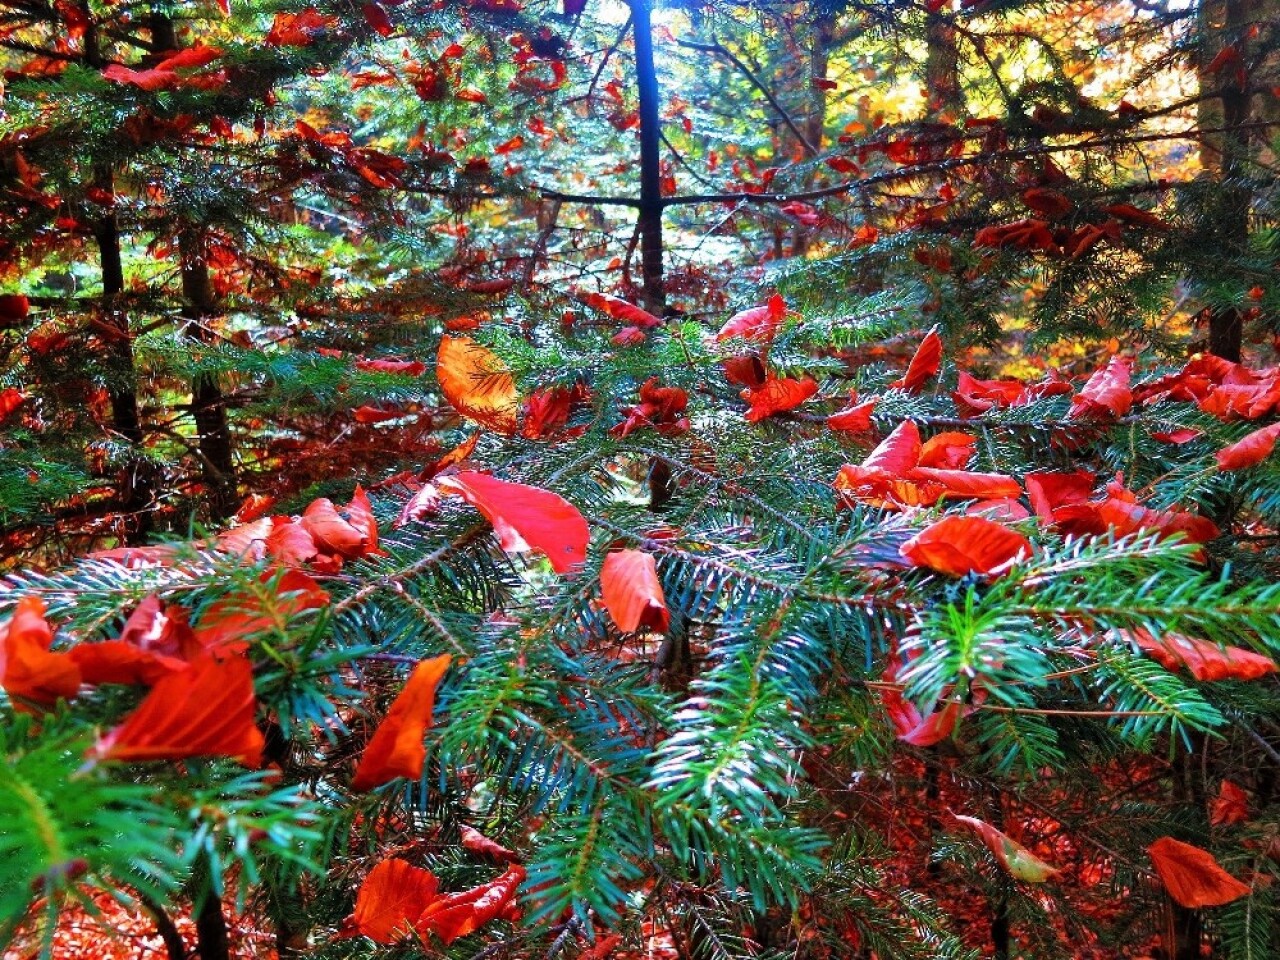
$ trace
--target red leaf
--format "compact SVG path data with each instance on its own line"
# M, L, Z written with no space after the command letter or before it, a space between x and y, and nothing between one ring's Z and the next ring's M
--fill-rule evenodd
M430 871L412 865L403 860L392 858L378 863L365 878L357 895L354 912L347 924L361 934L381 944L390 944L412 932L412 926L425 905L435 898L438 890L438 880Z
M356 559L368 552L369 542L366 530L359 529L339 514L334 504L328 498L318 498L308 505L301 518L301 526L321 550L348 559Z
M476 508L491 522L504 550L511 551L535 550L545 554L556 572L564 573L585 561L589 532L586 521L575 507L556 494L540 488L501 480L476 472L464 472L438 480L441 492L459 495Z
M1280 437L1280 422L1253 431L1234 443L1215 453L1218 469L1223 472L1238 470L1254 466L1271 456Z
M80 644L70 649L67 655L79 668L82 682L91 685L112 684L152 686L170 674L188 668L186 661L145 650L124 641L117 640L97 643Z
M1145 629L1139 629L1130 634L1136 644L1164 667L1172 671L1184 668L1196 679L1202 681L1214 681L1226 679L1251 680L1277 672L1277 664L1268 657L1243 648L1219 645L1205 640L1172 633L1157 638Z
M421 376L426 370L426 365L421 361L410 361L394 359L362 359L355 362L355 369L367 372L377 372L415 377Z
M248 639L256 635L272 633L306 611L325 607L330 597L310 576L300 570L292 569L280 574L271 570L264 571L259 582L275 586L270 601L266 603L252 594L234 593L211 604L201 615L195 636L202 648L214 656L242 654L248 647Z
M1073 202L1063 194L1055 190L1044 188L1031 188L1023 192L1022 197L1023 202L1032 210L1051 219L1056 219L1070 212L1074 206Z
M689 430L689 421L682 415L687 408L688 394L681 388L660 386L657 376L649 378L639 389L640 404L622 409L626 420L610 429L611 435L621 438L642 427L654 427L660 434L673 435Z
M519 855L468 826L463 826L461 833L461 844L464 850L498 861L514 863L519 862Z
M762 360L759 355L753 353L724 359L721 363L727 381L731 384L749 387L759 387L767 380L767 372Z
M1032 883L1043 883L1062 871L1040 859L1029 850L989 824L977 818L952 814L955 820L975 831L1005 872L1016 879Z
M770 377L758 387L749 387L742 392L742 396L749 404L750 408L744 416L748 422L757 422L775 414L796 408L818 392L818 383L808 376L802 379Z
M371 29L383 37L390 37L394 32L394 27L386 10L377 3L369 2L362 5L362 12L366 22Z
M637 550L622 550L609 553L604 561L600 577L604 604L618 628L625 633L633 633L642 627L664 633L669 627L669 615L661 585L656 572L656 563L653 555Z
M173 673L159 681L129 718L104 736L89 752L95 759L128 762L183 759L205 756L228 756L250 767L259 767L264 740L254 721L256 707L251 666L246 658L235 656L220 660L205 655L183 671Z
M879 696L894 728L898 740L923 748L933 746L951 737L962 714L962 705L956 702L948 702L939 711L937 703L933 704L926 713L922 713L918 706L905 698L900 690L895 687L878 687ZM901 664L896 652L890 658L882 678L886 683L895 683Z
M658 317L624 300L610 295L593 292L588 292L579 297L583 303L602 311L612 318L620 320L631 326L647 329L661 325L663 321Z
M27 398L20 390L10 387L0 391L0 422L2 422L25 402Z
M943 346L935 327L925 336L913 357L904 376L890 384L890 387L900 388L909 393L915 394L920 392L925 382L937 374L940 368Z
M906 472L918 465L921 452L923 447L919 431L913 420L905 420L896 427L864 460L861 466L868 470L881 470L897 476L905 476Z
M1018 498L1023 492L1015 479L1008 475L921 467L917 467L907 472L907 479L926 489L935 488L937 495L932 498L933 502L944 496L961 498L998 499Z
M917 466L953 470L962 470L972 458L977 445L977 438L970 434L959 432L943 432L932 437L923 444Z
M102 78L116 83L132 85L148 91L156 91L174 89L181 83L181 77L173 71L157 69L136 70L117 64L111 64L102 71Z
M1250 887L1227 873L1210 853L1192 845L1177 841L1170 837L1162 837L1147 848L1157 873L1172 899L1187 909L1224 905L1250 893Z
M314 6L295 13L287 12L277 12L271 28L265 39L266 44L274 46L308 46L327 31L337 25L337 18L321 14Z
M9 326L19 324L27 319L29 313L29 299L23 294L0 294L0 326Z
M420 778L425 758L424 735L431 725L437 687L451 663L452 657L446 654L418 663L365 749L351 783L351 790L358 792L366 792L399 777L415 779Z
M494 431L508 435L516 432L520 402L512 376L498 356L469 337L443 336L439 348L436 371L441 391L449 402L459 413Z
M963 576L972 573L987 575L996 573L1016 559L1030 554L1031 546L1026 537L1000 524L981 517L966 516L945 518L926 528L901 546L900 552L916 566L923 566L948 575Z
M352 411L352 418L355 422L368 425L380 423L404 417L404 412L398 408L386 409L368 405L364 405Z
M220 48L199 44L183 49L155 65L155 69L173 71L183 69L195 69L210 64L223 56L223 52Z
M513 865L502 875L489 883L464 892L437 899L427 905L414 923L416 930L425 939L428 933L433 934L447 945L459 938L473 932L504 913L508 908L520 884L526 877L522 866Z
M45 604L39 597L27 596L19 600L9 621L0 631L0 683L11 697L29 701L45 706L51 706L61 699L74 697L81 683L80 669L66 654L49 652L54 633L45 619Z
M164 605L156 595L150 595L141 602L130 615L123 627L118 639L149 653L175 658L188 662L197 658L203 650L188 622L190 613L186 608L172 604Z
M1248 796L1242 788L1230 780L1222 780L1219 794L1212 802L1210 812L1210 824L1215 826L1239 824L1249 820Z
M786 317L787 311L783 298L776 293L766 305L750 308L736 313L728 320L717 334L715 339L718 343L735 337L749 341L767 343L772 342L779 327Z
M1171 230L1171 225L1167 222L1146 211L1127 203L1108 205L1103 210L1112 217L1127 224L1144 226L1150 228L1160 230Z
M1182 445L1202 436L1202 431L1191 428L1176 428L1170 431L1152 431L1152 437L1160 442L1178 445Z
M1075 418L1107 418L1123 416L1132 408L1133 394L1130 388L1130 364L1125 358L1112 357L1105 366L1094 373L1074 400L1068 416Z
M585 389L578 385L572 388L558 386L535 390L524 404L524 416L520 434L528 439L541 439L556 433L567 421L575 402L586 395Z
M871 415L878 401L876 397L870 400L852 404L841 411L827 418L827 425L834 430L849 432L868 432L872 427Z
M1055 522L1054 511L1062 506L1086 503L1091 495L1096 478L1092 472L1082 469L1069 473L1064 472L1044 471L1025 474L1024 481L1032 507L1037 516L1046 522Z

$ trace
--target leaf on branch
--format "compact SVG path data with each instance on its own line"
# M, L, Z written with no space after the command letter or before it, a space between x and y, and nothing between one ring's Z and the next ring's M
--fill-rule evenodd
M1224 905L1249 894L1251 888L1226 872L1209 852L1166 836L1148 846L1147 851L1170 897L1178 904L1188 909Z
M1240 824L1249 820L1248 796L1242 787L1229 780L1223 780L1217 797L1212 801L1210 809L1210 824L1215 826Z
M499 862L518 863L520 859L519 855L507 848L487 837L472 827L464 826L461 832L461 843L463 848L469 852L492 859Z
M513 553L534 550L545 554L556 572L565 573L585 561L589 532L586 521L576 507L556 494L540 488L502 480L477 472L464 472L438 479L437 486L442 493L458 495L480 511L491 523L503 549Z
M893 382L888 386L901 389L911 394L918 394L928 380L937 374L940 368L943 348L942 341L935 327L926 334L913 356L903 377Z
M442 338L437 359L437 376L443 395L459 413L496 432L510 435L516 432L520 401L512 376L498 356L469 337L464 336L452 337L447 335Z
M173 673L157 682L136 710L124 722L102 737L88 753L93 759L126 762L176 760L209 756L231 757L252 768L260 765L264 739L255 722L256 705L251 664L243 656L230 656L220 660L206 654L184 671Z
M749 409L745 415L746 420L753 423L758 422L777 413L795 409L817 393L818 385L816 381L809 377L798 379L787 377L780 377L769 375L764 383L756 387L748 387L740 396L749 403Z
M618 629L626 633L632 633L643 627L653 631L664 632L669 628L669 614L656 570L656 561L652 555L638 550L621 550L608 553L600 574L603 601Z
M587 292L580 295L581 302L603 312L611 318L623 321L626 325L644 330L660 326L663 322L661 318L627 301L611 295L594 292Z
M978 818L953 814L954 819L975 832L991 852L1002 869L1016 879L1031 883L1043 883L1060 873L1060 869L1052 866L993 826Z
M45 603L37 596L26 596L19 600L9 621L0 631L0 683L11 697L44 706L52 706L60 699L69 699L75 696L81 683L81 671L73 659L65 653L50 652L54 632L45 618Z
M716 335L716 341L721 342L734 338L767 344L772 342L779 328L788 315L785 302L780 294L774 294L765 305L753 307L734 314L724 325Z
M1015 561L1030 555L1032 546L1025 536L996 522L978 516L951 516L934 523L903 544L900 552L914 564L953 576L962 576L972 573L987 575L999 574Z
M1219 470L1225 472L1243 469L1257 465L1272 455L1280 435L1280 422L1253 431L1234 443L1216 452L1215 457Z
M1169 671L1184 669L1199 681L1215 681L1227 679L1252 680L1277 672L1277 664L1268 657L1243 648L1219 645L1205 640L1172 633L1157 638L1144 628L1133 631L1123 631L1124 635Z
M445 654L417 663L404 686L366 747L351 783L351 789L356 792L366 792L398 778L419 779L425 759L424 734L431 727L437 686L450 666L453 657Z
M1094 373L1073 401L1069 414L1072 419L1108 419L1122 416L1128 413L1133 403L1133 392L1130 387L1131 367L1128 360L1119 356L1111 358L1105 366Z

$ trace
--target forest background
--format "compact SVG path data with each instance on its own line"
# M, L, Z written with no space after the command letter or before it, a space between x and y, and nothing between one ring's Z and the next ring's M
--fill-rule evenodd
M1280 410L1277 153L1280 121L1280 6L1272 0L1185 3L941 2L676 3L510 0L296 3L0 0L0 431L1 680L0 935L11 956L552 957L1268 957L1278 941L1280 654Z

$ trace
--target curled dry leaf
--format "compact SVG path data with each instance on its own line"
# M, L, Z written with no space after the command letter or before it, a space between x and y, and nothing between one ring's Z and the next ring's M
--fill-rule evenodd
M1249 894L1251 888L1226 872L1209 852L1166 836L1155 841L1146 849L1170 897L1178 904L1188 909L1224 905Z
M443 336L437 358L437 376L442 392L451 405L462 415L498 433L511 434L516 433L520 402L511 374L498 356L467 336Z
M601 570L601 586L604 603L619 630L630 634L642 628L665 633L669 626L669 615L661 584L656 573L656 561L652 555L639 550L621 550L608 553Z
M977 818L953 814L954 819L975 832L991 852L1002 869L1016 879L1031 883L1044 883L1062 871L1039 858L1029 850L986 822Z
M403 688L366 747L351 783L352 791L366 792L397 778L416 779L420 777L425 759L424 735L431 725L437 687L453 660L448 654L422 661L415 666Z
M464 472L438 479L437 486L441 493L459 495L477 509L491 522L504 550L511 551L535 550L546 555L555 572L564 573L585 561L589 532L586 521L575 507L555 493L535 487L503 480L475 472Z

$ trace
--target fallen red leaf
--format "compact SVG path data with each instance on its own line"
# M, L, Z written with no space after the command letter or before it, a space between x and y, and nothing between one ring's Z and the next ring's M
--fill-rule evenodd
M1233 825L1245 822L1249 820L1248 797L1245 790L1231 780L1223 780L1217 797L1212 801L1210 811L1210 824L1216 826Z
M1218 469L1224 472L1243 469L1257 465L1272 455L1280 435L1280 421L1269 426L1250 432L1239 440L1215 453Z
M977 516L951 516L932 524L902 545L900 552L914 564L953 576L962 576L972 573L987 575L998 572L1017 558L1031 555L1031 545L1025 536L996 522Z
M25 596L19 600L9 621L0 631L0 683L11 697L50 707L60 699L69 699L75 695L81 684L80 668L67 654L50 652L54 632L45 618L45 603L37 596Z
M441 390L447 400L459 413L496 432L510 435L516 432L520 402L512 376L496 354L466 336L445 336L441 338L436 371Z
M802 404L818 392L818 383L808 376L801 379L769 376L762 385L745 389L741 395L749 403L749 409L745 415L747 422L758 422L775 414L794 409Z
M920 392L926 382L936 374L940 368L943 346L941 339L935 328L926 334L913 356L903 377L891 383L890 387L900 388L908 393L915 394Z
M642 627L664 633L669 627L669 615L653 555L637 550L622 550L608 553L600 574L603 601L615 624L625 633L633 633Z
M431 725L437 687L450 665L452 656L445 654L418 663L366 747L351 783L351 790L358 792L366 792L398 778L415 779L420 778L426 754L422 738Z
M264 739L254 720L256 708L251 664L244 657L232 656L221 660L204 655L185 670L171 674L158 681L135 711L121 724L106 734L89 752L95 759L128 762L183 759L206 756L227 756L253 768L260 765Z
M1144 628L1128 634L1138 646L1169 671L1184 669L1199 681L1215 681L1227 679L1252 680L1278 671L1276 663L1268 657L1240 647L1218 645L1205 640L1172 633L1157 638Z
M509 551L535 550L545 554L556 572L564 573L585 561L589 532L586 521L574 506L556 494L536 487L502 480L476 472L464 472L439 479L438 486L442 493L456 494L478 509L492 524L503 549Z
M1227 873L1210 853L1192 845L1177 841L1170 837L1162 837L1150 845L1147 849L1157 872L1171 898L1180 905L1188 909L1224 905L1249 894L1251 888Z

